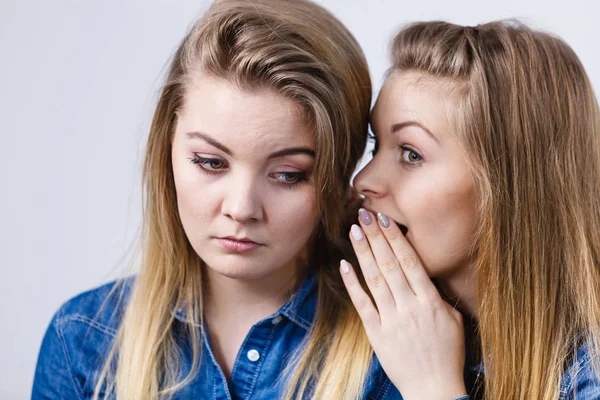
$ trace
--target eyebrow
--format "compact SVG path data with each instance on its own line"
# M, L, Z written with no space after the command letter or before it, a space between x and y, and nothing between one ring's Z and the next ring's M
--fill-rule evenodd
M307 147L290 147L292 148L288 148L280 150L270 154L267 159L271 159L292 155L301 154L305 154L310 156L314 158L315 156L315 151Z
M308 147L290 147L271 153L268 157L268 159L272 159L287 156L299 154L305 154L315 158L315 151ZM219 142L202 132L196 131L194 132L188 132L187 134L188 138L193 139L198 139L203 140L214 147L218 149L231 156L233 156L233 152L225 146Z
M433 140L439 144L440 143L437 137L427 128L419 122L414 120L410 120L404 122L393 124L390 131L391 133L395 133L407 127L414 126L419 128L428 134Z
M220 150L229 155L233 155L232 151L227 148L227 147L215 140L210 137L204 133L196 131L194 132L188 132L187 134L188 138L193 139L198 139L203 140L214 147Z

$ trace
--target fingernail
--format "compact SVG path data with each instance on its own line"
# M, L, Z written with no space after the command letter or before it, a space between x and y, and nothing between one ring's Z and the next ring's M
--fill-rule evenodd
M373 221L371 216L369 212L365 209L364 208L360 208L359 211L359 219L362 224L366 226L367 226L371 225Z
M364 236L363 235L362 231L359 226L358 226L354 224L351 227L351 233L354 239L358 241L363 239Z
M343 260L341 260L341 269L344 274L348 274L350 271L350 267L347 261Z
M379 212L378 214L377 212L377 218L380 223L384 228L388 228L390 226L390 222L387 216Z

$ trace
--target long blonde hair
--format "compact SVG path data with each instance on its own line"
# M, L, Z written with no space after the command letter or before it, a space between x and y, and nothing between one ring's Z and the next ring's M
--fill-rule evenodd
M589 80L580 61L569 46L554 36L532 30L516 22L507 21L467 27L442 22L415 23L401 30L393 42L393 68L402 71L415 71L453 83L460 99L456 111L457 132L471 166L479 198L479 230L476 236L478 307L478 327L485 370L485 397L491 399L554 399L558 397L561 377L575 357L577 347L585 343L596 358L600 333L600 110Z
M159 98L148 139L144 169L145 203L141 268L136 278L117 337L96 387L96 398L104 386L119 399L150 399L167 398L192 380L197 372L201 356L199 327L202 323L202 262L188 242L178 215L171 161L171 142L186 86L194 73L201 72L226 79L245 89L267 87L296 103L315 133L316 151L314 171L317 204L321 214L312 263L317 270L319 294L315 322L289 379L287 398L301 397L310 392L317 398L355 399L361 396L372 353L358 316L349 302L337 270L342 249L341 230L346 189L355 166L364 150L371 97L371 85L365 58L355 39L340 22L320 6L306 0L225 0L215 2L185 37L173 58L167 78ZM174 317L171 311L183 306L188 320L187 336L192 355L192 370L183 372L179 356L180 348L173 334Z

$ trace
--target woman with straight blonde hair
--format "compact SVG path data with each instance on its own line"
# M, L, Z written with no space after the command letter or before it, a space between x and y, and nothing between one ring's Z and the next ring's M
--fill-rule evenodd
M359 215L360 226L352 226L350 236L376 308L357 280L350 264L342 260L341 273L381 365L405 398L445 399L467 394L493 400L518 399L600 399L599 369L600 309L600 109L586 72L573 50L560 39L513 22L494 22L470 28L443 22L420 22L402 29L393 41L393 64L371 117L376 142L372 160L356 177L355 186L366 198ZM480 374L474 391L463 387L466 337L466 365ZM468 317L464 336L461 313Z
M141 269L136 276L86 292L65 303L54 317L42 343L33 388L33 399L168 399L400 399L399 395L373 358L373 353L359 318L344 289L337 268L347 242L341 239L345 200L350 177L365 147L371 94L370 80L364 56L353 36L331 14L312 2L301 0L226 0L215 2L190 31L177 50L159 98L149 136L144 167L145 201Z

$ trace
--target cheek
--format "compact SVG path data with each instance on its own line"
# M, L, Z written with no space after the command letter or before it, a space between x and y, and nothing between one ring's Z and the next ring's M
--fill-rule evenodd
M277 193L273 193L270 197L270 210L267 212L273 234L291 241L305 241L312 233L316 227L318 220L318 214L315 199L314 188L307 186L306 187L287 191Z
M473 184L468 176L457 180L456 174L445 173L426 179L419 179L420 184L415 184L414 195L403 198L405 212L409 229L409 238L431 275L436 275L440 272L458 267L466 262L472 238L475 231L476 201Z
M180 181L176 184L177 200L177 204L182 221L185 224L189 218L193 218L195 222L201 222L207 219L209 213L214 207L214 198L208 194L206 188L193 182L185 181Z
M208 195L207 191L210 190L210 185L206 185L201 171L187 159L185 155L181 154L177 154L177 151L173 151L173 174L177 198L177 205L182 222L187 232L191 228L198 230L208 218L207 215L209 210L215 206L210 203L215 203L214 196Z

